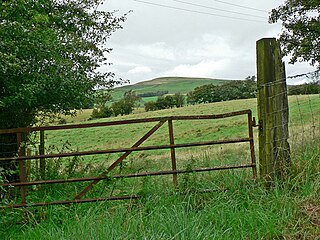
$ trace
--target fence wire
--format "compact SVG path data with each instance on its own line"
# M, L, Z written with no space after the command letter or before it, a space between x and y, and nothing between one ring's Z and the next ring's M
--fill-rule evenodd
M299 151L304 151L309 146L316 146L320 147L320 94L309 94L306 92L300 95L289 95L290 82L293 80L306 83L310 82L310 79L319 79L319 70L316 71L285 77L269 83L259 85L258 90L266 88L270 95L267 99L271 106L272 111L267 114L266 119L268 120L281 123L265 130L272 133L280 131L284 134L277 135L265 144L276 144L281 151L286 152L291 152L292 155ZM274 152L269 154L274 154L275 160L272 167L277 168L279 163L279 157L283 159L283 156L278 156L279 150L273 148ZM279 119L279 113L283 113L281 117L286 118L288 113L288 134L286 134L287 123L285 119ZM278 103L288 97L288 107L284 104L279 107ZM283 84L283 89L278 93L280 84ZM288 82L289 85L286 89L284 84ZM274 87L277 87L277 91L274 95ZM285 144L288 139L289 145Z

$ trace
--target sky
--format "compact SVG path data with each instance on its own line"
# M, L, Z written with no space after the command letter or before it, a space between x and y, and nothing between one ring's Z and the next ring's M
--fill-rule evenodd
M271 0L265 1L247 0L135 0L105 0L100 9L110 11L117 10L116 16L120 16L130 11L122 29L118 30L111 36L108 45L114 50L107 56L112 65L104 67L100 70L114 72L117 78L129 80L131 84L159 77L175 76L186 77L199 77L221 79L244 79L248 76L256 75L256 41L262 38L278 37L281 31L281 24L268 24L268 16L270 11L284 2L284 0ZM285 57L287 76L291 76L316 70L307 63L287 64L289 59ZM300 84L304 79L291 79L289 84Z

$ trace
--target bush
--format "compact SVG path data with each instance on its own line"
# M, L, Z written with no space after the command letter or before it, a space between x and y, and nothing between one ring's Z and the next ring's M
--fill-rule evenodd
M107 106L103 106L99 108L94 108L92 114L91 113L91 118L107 118L112 116L113 114L113 112L111 108Z
M183 106L185 101L185 97L181 94L179 93L177 93L173 95L168 95L164 97L158 97L157 101L155 102L151 101L144 104L145 106L145 111L152 111L164 109L167 109L175 107L181 107Z
M145 110L146 112L150 111L154 111L158 110L157 103L153 101L149 102L147 102L144 104Z
M114 116L123 115L127 115L131 113L132 113L134 107L134 103L133 103L129 101L124 100L126 99L122 99L116 102L112 103L111 107L113 111L114 115Z
M112 103L111 107L115 116L121 115L127 115L132 113L134 108L139 100L142 99L138 96L137 96L135 91L130 90L130 91L124 93L124 95L122 99L116 102Z

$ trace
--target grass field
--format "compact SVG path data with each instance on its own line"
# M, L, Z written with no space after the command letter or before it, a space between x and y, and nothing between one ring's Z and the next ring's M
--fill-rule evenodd
M0 210L2 216L0 222L0 239L319 239L320 231L320 95L290 96L290 139L293 165L291 174L285 182L275 184L273 188L266 190L262 182L253 180L251 170L224 171L220 172L183 174L178 176L178 187L173 187L170 176L151 177L136 179L126 179L99 183L89 197L129 194L133 193L141 195L142 199L119 202L106 202L65 206L56 206L18 210ZM106 148L129 147L154 125L149 123L114 127L63 131L46 131L46 147L53 152L76 150L81 151ZM234 138L247 136L246 117L241 116L223 120L178 121L173 124L177 143ZM177 150L178 168L203 167L224 164L244 163L250 160L247 143L214 147L203 147ZM252 109L256 117L256 99L248 99L191 106L178 109L171 109L145 113L141 111L128 116L90 121L92 122L177 115L216 114L247 109ZM100 173L119 155L113 156L101 156L52 161L49 171L52 178L83 176ZM115 169L115 173L137 172L170 169L170 150L161 150L160 152L152 151L137 152L124 161L122 168ZM39 201L64 199L66 195L71 198L78 188L83 188L83 184L70 184L59 186L47 186L29 189L33 196L28 200ZM169 143L167 126L163 126L144 145L148 145ZM69 123L86 119L86 111L75 118L66 119ZM201 194L198 190L207 190Z

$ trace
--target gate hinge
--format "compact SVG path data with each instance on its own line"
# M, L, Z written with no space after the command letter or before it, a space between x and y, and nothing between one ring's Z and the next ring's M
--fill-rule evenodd
M262 131L263 127L262 120L259 120L258 122L259 124L256 123L256 121L255 117L253 117L252 124L253 127L258 127L260 131L261 129Z

